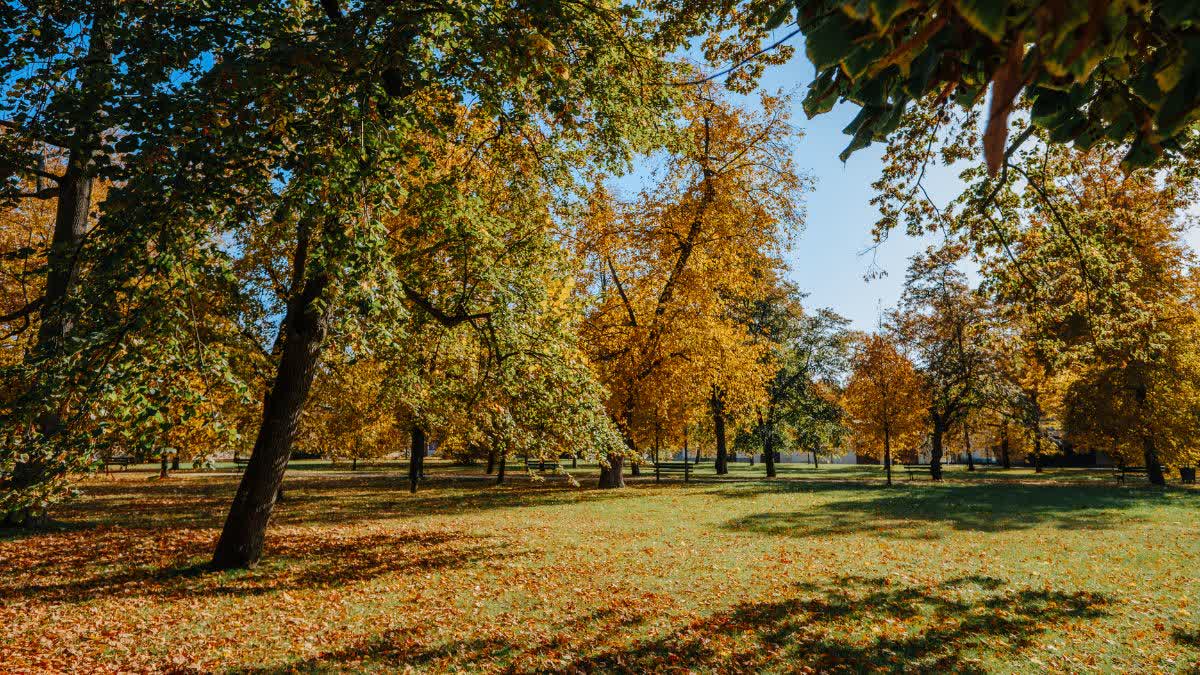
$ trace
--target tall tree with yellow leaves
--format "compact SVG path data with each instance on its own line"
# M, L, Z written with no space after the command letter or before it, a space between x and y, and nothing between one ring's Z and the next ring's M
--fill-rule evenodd
M851 355L852 373L843 398L854 443L860 454L878 452L885 467L887 484L892 485L892 464L895 448L908 449L918 444L924 433L927 419L928 403L925 382L910 359L899 350L896 343L885 334L868 334L860 337Z
M720 428L735 408L748 409L745 402L759 392L767 374L762 368L761 345L731 313L733 301L761 296L781 266L778 255L789 234L802 224L801 196L809 181L793 167L786 144L795 135L787 122L786 100L764 95L760 112L750 112L721 101L712 87L699 87L684 106L680 144L668 156L662 179L630 205L615 206L602 190L595 193L581 252L594 261L595 275L588 283L601 293L584 327L585 340L610 394L610 408L635 458L640 443L655 437L679 437L685 425L709 411ZM601 487L622 487L623 455L613 455L602 469ZM659 414L672 411L678 416L664 421Z

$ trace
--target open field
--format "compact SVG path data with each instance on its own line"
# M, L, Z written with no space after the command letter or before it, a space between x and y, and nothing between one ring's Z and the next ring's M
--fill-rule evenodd
M263 565L252 571L215 574L204 569L237 479L234 475L181 472L160 483L146 467L88 481L81 498L58 513L60 531L0 540L0 656L5 670L144 671L341 671L412 668L419 671L649 671L781 672L883 670L1200 672L1200 490L1119 485L1099 472L952 471L944 485L904 479L887 491L874 467L783 466L778 481L758 480L761 467L736 466L733 479L655 484L643 478L616 492L570 487L561 476L537 483L520 474L498 488L480 470L432 463L420 493L409 495L399 466L367 467L357 473L300 462L287 476L288 500L276 509ZM586 487L595 467L580 467Z

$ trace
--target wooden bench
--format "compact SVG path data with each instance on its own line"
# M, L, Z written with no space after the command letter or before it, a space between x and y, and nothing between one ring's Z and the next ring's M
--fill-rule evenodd
M900 467L907 472L908 480L914 480L917 474L923 472L929 473L930 469L930 465L926 464L907 464Z
M1131 474L1136 475L1147 475L1147 469L1143 466L1137 466L1133 467L1117 467L1115 470L1116 478L1118 482L1124 482L1127 475Z
M105 473L109 473L110 466L121 466L124 471L128 466L136 463L133 457L126 455L117 455L104 460L104 467Z
M235 471L239 472L243 472L251 460L248 458L241 458L235 456L233 459Z
M689 482L693 466L692 462L683 461L679 462L658 462L653 464L656 482L660 482L662 475L666 474L683 475L685 482Z
M526 471L530 473L547 472L557 472L561 467L560 462L555 459L546 460L544 459L534 459L526 458L524 461Z

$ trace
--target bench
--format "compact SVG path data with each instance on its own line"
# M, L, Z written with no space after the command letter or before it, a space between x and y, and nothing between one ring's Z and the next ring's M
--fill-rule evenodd
M544 459L534 459L526 458L524 461L526 471L531 473L544 472L548 471L557 472L561 467L560 462L555 459L546 460Z
M239 472L243 472L251 460L248 458L241 458L235 456L233 459L235 471Z
M654 468L656 482L660 482L663 474L683 474L685 482L689 481L693 466L692 462L683 461L681 462L658 462L653 464Z
M1115 467L1116 480L1119 482L1124 482L1127 475L1131 474L1136 475L1147 475L1147 469L1143 466L1137 466L1133 467Z
M900 467L907 472L908 480L914 480L917 474L923 472L930 472L930 465L926 464L907 464Z
M121 466L124 471L128 466L136 463L133 457L126 455L117 455L104 460L104 469L106 473L109 473L109 467L114 465Z

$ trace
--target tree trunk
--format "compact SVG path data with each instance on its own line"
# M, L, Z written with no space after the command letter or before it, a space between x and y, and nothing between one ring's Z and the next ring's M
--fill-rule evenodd
M505 475L507 452L500 452L499 461L497 471L497 477L496 484L498 485L503 484Z
M964 424L964 443L967 455L968 472L975 471L975 465L973 459L973 455L971 443L969 426Z
M1165 478L1163 468L1158 458L1155 441L1150 435L1144 435L1143 442L1144 459L1147 471L1147 476L1150 483L1156 486L1165 486Z
M1041 446L1042 448L1042 439L1040 433L1035 433L1034 440L1034 447L1035 473L1043 473Z
M80 98L86 103L78 110L64 174L59 178L54 226L46 263L46 284L41 300L37 341L31 353L35 359L52 367L73 327L73 319L67 306L78 278L76 260L86 234L97 158L100 151L100 115L105 98L103 93L93 90L98 86L105 87L112 79L105 71L111 68L111 48L108 32L109 16L101 10L94 14L89 39L89 53L78 77L79 89L88 93ZM30 488L42 481L48 468L34 456L28 462L16 462L10 477L10 490L17 491ZM63 430L63 413L56 402L52 402L36 415L36 428L43 439L51 440ZM12 526L39 527L45 523L46 514L35 510L21 509L6 514L3 524Z
M1010 442L1008 433L1007 424L1002 427L1001 450L1001 464L1004 469L1011 469L1010 448Z
M410 493L416 493L418 482L423 476L423 463L426 452L426 435L423 429L419 425L414 425L411 432L411 444L409 473Z
M218 569L254 567L261 557L267 526L286 469L299 420L314 378L328 328L330 302L326 295L331 280L323 273L309 278L299 295L293 298L281 325L286 333L275 378L267 398L256 442L215 550L212 565Z
M813 445L812 452L812 461L814 469L819 469L819 460L818 456L820 448L819 443Z
M621 488L625 487L622 474L622 469L624 456L620 454L610 454L607 458L607 462L608 466L601 465L600 470L599 487L604 489Z
M357 469L357 460L358 460L357 456L356 456L352 458L352 471L356 471Z
M939 481L943 479L943 473L941 463L943 452L943 445L944 425L939 418L934 418L933 427L931 437L931 453L930 470L932 480Z
M165 479L169 477L169 468L168 455L165 451L160 454L160 479Z
M771 430L765 425L761 411L759 414L759 423L762 430L762 442L764 450L764 463L766 467L766 476L772 478L776 477L776 471L774 459L774 448Z
M890 428L885 424L884 431L884 459L886 479L886 485L890 487L893 483L892 474L892 461L890 447Z
M724 475L728 473L728 456L723 398L719 389L715 387L710 402L712 413L716 446L715 471L717 475Z
M602 489L613 489L625 487L622 473L624 460L624 455L610 453L605 462L601 462L598 487ZM632 428L635 402L632 395L628 395L625 401L621 424L621 431L628 448L636 453L636 446L633 436Z
M177 471L180 470L180 457L178 451L172 455L171 470Z
M492 449L488 451L487 460L486 475L491 475L495 469L496 459L496 451Z

